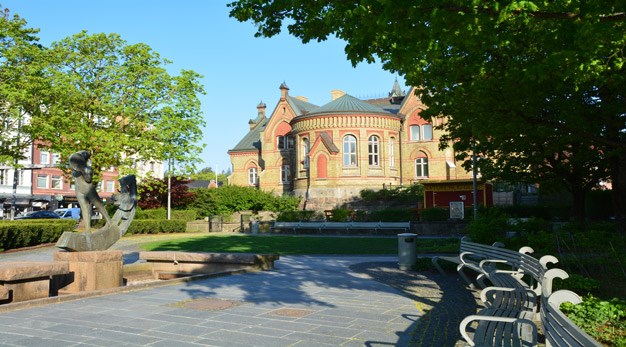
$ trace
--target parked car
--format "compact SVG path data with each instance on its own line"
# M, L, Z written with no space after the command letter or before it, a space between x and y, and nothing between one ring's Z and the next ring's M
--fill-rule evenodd
M59 215L51 211L47 211L43 210L41 211L37 211L29 212L24 215L17 216L16 215L15 220L31 219L59 219L60 217Z
M81 216L81 213L80 208L60 208L62 209L58 209L54 210L54 214L55 212L61 218L70 219L80 220Z

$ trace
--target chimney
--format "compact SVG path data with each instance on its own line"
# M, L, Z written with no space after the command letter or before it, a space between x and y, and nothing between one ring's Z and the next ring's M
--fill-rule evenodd
M309 98L302 96L296 96L295 98L302 101L307 102L309 101Z
M331 98L333 101L345 95L346 93L340 90L336 89L332 90L331 91Z
M266 104L261 101L257 106L258 114L258 118L265 118L265 116Z
M285 82L284 82L280 85L279 89L281 90L281 100L283 100L284 101L288 95L289 88L287 86Z

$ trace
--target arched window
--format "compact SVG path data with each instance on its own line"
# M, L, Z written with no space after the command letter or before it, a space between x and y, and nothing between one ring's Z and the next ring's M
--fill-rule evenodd
M425 124L423 125L422 126L422 130L423 134L422 135L422 139L425 141L429 141L433 139L433 129L431 124Z
M303 169L308 169L309 167L309 157L308 157L310 150L310 143L308 138L303 138L302 141L302 159Z
M412 125L409 127L410 133L410 140L413 141L419 141L420 139L420 126L418 125Z
M415 171L416 177L428 177L428 158L424 157L420 157L420 158L415 159Z
M395 138L393 137L392 136L389 140L389 167L395 167L395 143L394 145Z
M379 150L379 139L377 136L373 135L369 137L368 142L368 151L369 165L372 166L379 166L379 159L380 155Z
M346 135L343 140L343 166L357 166L357 142L356 138L352 135Z
M283 162L282 166L281 167L281 183L285 184L290 183L291 176L290 165L289 166L288 162Z
M248 184L251 186L257 186L258 184L258 172L256 167L250 167L248 170Z

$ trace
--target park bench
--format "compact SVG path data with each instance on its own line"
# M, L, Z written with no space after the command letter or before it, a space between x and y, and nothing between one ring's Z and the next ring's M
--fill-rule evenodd
M58 275L67 275L70 271L68 262L39 262L31 261L29 262L0 262L0 304L24 301L48 297L55 288L51 288L51 277Z
M461 239L459 254L450 256L434 256L432 259L432 265L442 274L446 274L439 263L440 259L441 260L457 264L457 272L462 279L473 288L473 281L466 276L463 271L465 269L469 269L479 274L485 272L480 266L481 261L489 258L489 256L494 254L494 248L500 248L504 249L504 245L500 242L496 242L490 246L483 244L473 242L466 236ZM501 259L498 257L491 257L491 259Z
M556 258L548 255L538 259L531 257L532 249L527 247L521 252L496 248L502 259L484 259L480 264L482 282L488 280L493 286L483 288L480 295L485 307L476 314L466 317L459 326L462 337L472 346L536 346L538 333L537 322L542 321L547 342L554 341L552 345L561 347L564 336L570 336L567 341L582 341L571 346L598 346L597 342L583 332L561 313L557 305L548 306L550 302L557 302L562 293L552 299L552 283L555 278L567 279L569 274L560 269L548 269L548 264L559 262ZM494 265L501 263L507 265L511 270L500 269ZM467 329L473 326L474 334L470 336ZM567 301L580 302L573 299L566 297ZM548 338L549 331L554 331L553 336ZM495 254L488 254L492 258Z
M564 313L560 311L560 305L564 302L569 302L576 304L582 302L581 298L574 292L567 290L559 290L548 296L542 296L541 307L541 321L543 328L543 332L546 338L546 347L566 346L577 347L588 347L593 346L598 347L603 346L573 323Z
M326 231L343 231L348 232L352 230L356 230L370 234L375 234L384 231L391 231L395 230L399 232L405 232L410 230L410 222L359 222L355 221L349 222L333 222L322 221L318 222L274 222L271 228L271 232L279 232L285 230L295 233L302 232L309 232L322 233Z

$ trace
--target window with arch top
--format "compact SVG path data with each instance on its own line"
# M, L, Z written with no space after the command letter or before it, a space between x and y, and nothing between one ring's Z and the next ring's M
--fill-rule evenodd
M379 163L380 153L379 139L377 135L373 135L369 137L368 142L368 161L370 166L379 166L380 162Z
M416 177L420 178L421 177L428 177L428 158L426 157L415 158L415 173Z
M351 135L346 135L343 139L343 166L357 166L357 141L355 136Z
M258 184L258 171L256 167L250 167L248 170L248 184L251 186L257 186Z

